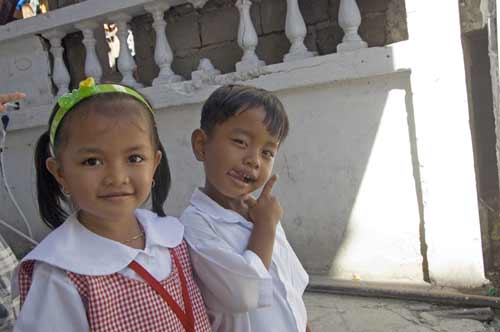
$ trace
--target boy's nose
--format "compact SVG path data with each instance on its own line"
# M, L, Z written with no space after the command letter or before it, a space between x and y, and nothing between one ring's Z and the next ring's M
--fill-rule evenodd
M245 157L244 162L244 164L250 167L255 168L259 168L260 164L258 153L256 152L249 151Z

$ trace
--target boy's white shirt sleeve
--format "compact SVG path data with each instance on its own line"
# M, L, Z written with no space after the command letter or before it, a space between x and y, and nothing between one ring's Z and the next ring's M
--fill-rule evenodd
M272 278L259 256L249 250L239 253L216 234L201 216L189 213L184 215L181 218L185 226L185 238L190 246L192 265L201 284L201 288L208 308L222 306L226 312L244 312L272 305L273 289ZM211 296L206 296L207 290Z
M85 308L77 290L69 279L65 271L42 262L37 262L34 269L32 283L26 299L21 309L15 325L14 332L25 332L44 331L65 332L69 331L76 332L88 332L89 328Z

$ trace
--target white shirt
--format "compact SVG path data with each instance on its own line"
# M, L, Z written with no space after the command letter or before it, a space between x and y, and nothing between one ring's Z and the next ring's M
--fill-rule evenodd
M89 327L84 306L76 288L67 275L67 271L87 275L106 275L118 272L128 277L138 280L143 279L126 266L134 259L159 281L168 277L171 271L171 261L168 249L178 246L183 239L184 227L175 217L159 217L151 211L137 209L136 216L144 229L146 242L144 250L135 249L93 233L78 222L75 214L69 217L63 224L53 231L22 260L36 260L31 287L19 314L14 331L88 332ZM18 270L16 269L12 282L13 297L19 294L18 282Z
M246 249L254 225L234 211L223 208L200 190L196 190L192 196L190 206L185 210L180 218L185 227L185 238L190 246L192 263L204 299L214 332L282 332L305 332L307 321L307 315L302 296L308 281L308 276L287 240L283 228L278 224L272 257L272 263L268 272L261 259L253 252Z

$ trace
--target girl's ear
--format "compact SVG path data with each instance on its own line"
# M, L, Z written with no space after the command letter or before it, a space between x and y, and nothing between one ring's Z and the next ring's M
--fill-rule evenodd
M162 153L159 149L158 151L156 151L155 159L155 163L154 170L153 174L155 174L158 168L158 167L160 164L162 157Z
M208 142L208 137L204 130L200 129L197 129L193 131L191 139L192 149L195 156L197 160L202 162L205 161L205 147L207 140Z
M53 157L49 157L46 161L46 166L47 170L51 173L62 188L67 188L65 179L64 178L63 174L62 169L59 162Z

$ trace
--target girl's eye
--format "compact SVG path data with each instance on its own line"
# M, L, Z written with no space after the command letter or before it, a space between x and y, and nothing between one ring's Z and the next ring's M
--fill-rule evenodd
M129 162L134 163L139 163L145 160L144 159L142 156L138 155L133 155L129 157Z
M83 165L88 166L97 166L102 164L102 163L99 159L95 158L88 158L82 162Z
M274 157L274 153L272 151L268 150L264 150L263 152L264 156L268 158L272 158Z

